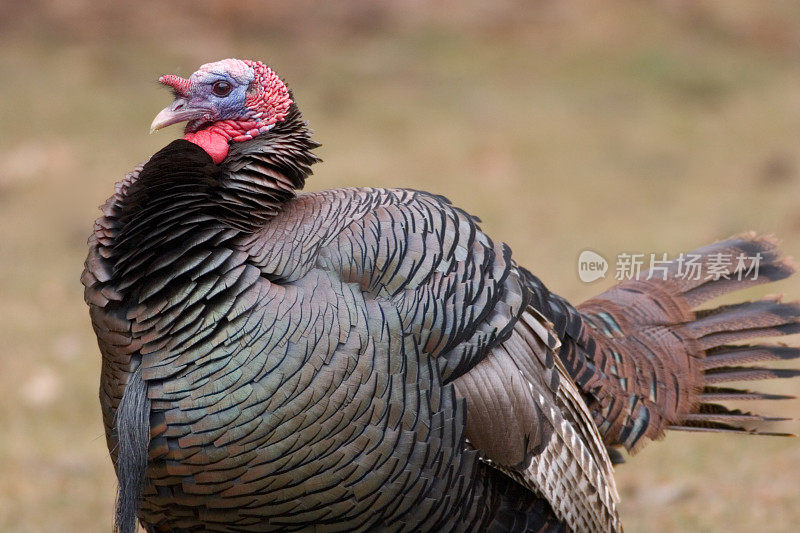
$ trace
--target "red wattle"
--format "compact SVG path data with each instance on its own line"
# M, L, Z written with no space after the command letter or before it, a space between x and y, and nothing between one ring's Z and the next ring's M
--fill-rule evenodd
M193 143L199 146L205 150L216 164L220 163L224 160L228 153L229 147L228 140L224 135L209 129L184 134L184 139Z

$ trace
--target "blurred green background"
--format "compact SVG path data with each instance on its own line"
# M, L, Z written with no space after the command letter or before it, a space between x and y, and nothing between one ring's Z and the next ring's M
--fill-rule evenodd
M517 260L541 276L553 290L577 302L610 285L612 278L586 285L577 278L576 259L586 247L613 259L619 252L679 252L750 228L779 235L788 253L800 258L800 2L706 1L405 1L289 2L205 1L101 3L84 0L1 1L0 15L0 531L110 531L115 482L104 441L97 398L100 359L83 302L79 278L92 222L117 179L179 134L177 127L148 137L149 121L171 98L155 81L163 73L191 74L199 64L231 56L264 60L286 79L323 147L309 190L354 185L413 187L441 193L483 219L488 234L513 246ZM617 469L625 531L796 531L800 522L800 443L796 440L679 433L649 447ZM772 429L799 432L800 401L750 407L796 419ZM768 291L800 296L800 276L770 288L745 293L756 298ZM755 385L768 392L800 393L800 380Z

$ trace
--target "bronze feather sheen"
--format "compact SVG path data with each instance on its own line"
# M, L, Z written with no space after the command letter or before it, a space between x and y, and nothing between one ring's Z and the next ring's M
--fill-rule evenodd
M799 356L795 348L731 345L749 338L782 335L798 330L799 305L763 300L699 312L692 309L712 297L749 285L727 281L628 281L575 308L514 262L509 248L483 234L477 220L439 196L413 190L357 188L298 194L317 159L311 151L317 146L294 103L285 120L264 136L231 145L228 157L217 166L200 147L183 140L174 141L119 182L94 226L82 280L102 358L100 397L108 445L120 482L116 529L134 532L137 518L148 531L292 531L316 528L333 531L620 531L616 490L607 446L634 450L669 429L756 431L761 417L722 408L718 400L776 398L718 385L730 380L787 377L797 374L748 364ZM747 234L697 251L705 260L721 251L763 254L760 282L780 279L793 273L770 240Z

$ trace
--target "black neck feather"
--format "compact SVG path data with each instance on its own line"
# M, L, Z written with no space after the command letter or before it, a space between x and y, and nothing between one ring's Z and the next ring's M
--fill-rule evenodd
M112 250L115 260L115 273L123 278L138 277L156 259L172 252L182 242L176 238L183 235L185 241L204 234L233 236L242 233L254 233L279 212L285 203L296 196L296 191L303 188L306 179L311 173L311 165L320 160L310 152L320 145L311 139L311 134L296 105L292 105L286 118L269 132L249 141L231 144L229 154L220 165L216 165L202 148L185 140L174 141L154 155L142 169L138 177L120 200L116 214L118 231Z

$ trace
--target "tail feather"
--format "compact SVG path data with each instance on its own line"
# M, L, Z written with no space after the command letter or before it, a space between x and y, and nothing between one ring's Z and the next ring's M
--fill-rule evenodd
M790 378L800 376L800 370L790 369L775 369L763 367L722 367L704 372L705 379L705 383L712 384L736 381L751 381L780 378Z
M775 432L759 430L749 430L745 428L716 422L707 422L702 424L686 424L682 426L668 426L667 429L675 431L708 432L715 432L734 433L752 435L787 437L797 437L793 433Z
M718 432L724 431L757 435L784 436L795 436L790 433L780 433L765 430L765 424L791 420L791 418L763 416L739 410L732 410L722 405L710 403L701 403L697 412L686 415L681 424L668 427L673 430L712 430Z
M800 327L796 324L787 324L768 328L759 328L755 330L749 330L745 329L737 331L726 331L707 335L699 339L699 345L703 350L726 344L750 340L754 338L776 337L790 335L800 332Z
M719 345L706 351L706 357L699 362L700 366L705 370L746 364L795 359L800 358L800 348L776 345L745 345L741 346L733 345Z
M684 293L684 297L691 307L695 307L705 302L732 292L745 289L767 283L779 281L788 277L795 271L791 262L785 260L775 264L766 264L759 267L758 275L756 279L744 277L745 272L741 270L735 271L735 275L728 279L722 278L718 280L700 285ZM743 279L738 279L741 272Z
M770 328L789 325L798 326L797 320L800 315L800 304L796 302L792 303L781 303L779 299L766 298L762 300L718 307L714 309L695 312L695 320L687 325L688 329L699 339L713 333L746 331L752 333L754 337L759 336L759 329L765 329L766 336L770 336Z
M709 403L732 400L735 401L758 400L776 400L793 399L796 397L791 395L773 394L764 393L741 389L718 387L714 387L706 386L700 396L701 403Z
M789 418L781 417L771 417L759 415L739 410L733 410L721 405L715 404L701 403L697 413L690 413L684 416L684 422L701 422L705 421L729 423L757 422L769 422L790 420Z
M673 283L692 308L712 299L725 294L766 283L782 280L790 276L795 270L793 263L788 259L780 257L777 240L767 236L758 236L754 233L747 233L727 240L711 244L685 254L670 264L665 277ZM728 273L718 279L710 278L702 274L728 262ZM754 266L750 258L757 258L758 268L747 274L750 267ZM702 275L695 275L693 268L698 268ZM738 263L741 256L745 261Z
M800 348L765 344L740 344L755 339L784 336L800 332L800 302L782 302L778 296L700 310L694 308L713 298L746 288L787 278L796 270L790 260L781 257L775 239L747 234L698 249L666 265L666 277L645 272L637 279L625 281L578 307L593 332L597 347L592 360L601 378L593 380L594 389L586 392L598 399L593 408L607 444L620 445L634 451L645 441L641 438L660 439L666 429L701 431L727 431L752 434L787 435L766 430L766 425L786 419L731 409L717 402L745 400L776 400L792 398L786 395L768 394L719 385L730 382L799 377L800 370L764 367L763 363L800 358ZM687 275L690 259L704 275L713 266L720 276ZM727 261L728 268L720 273L718 268Z

